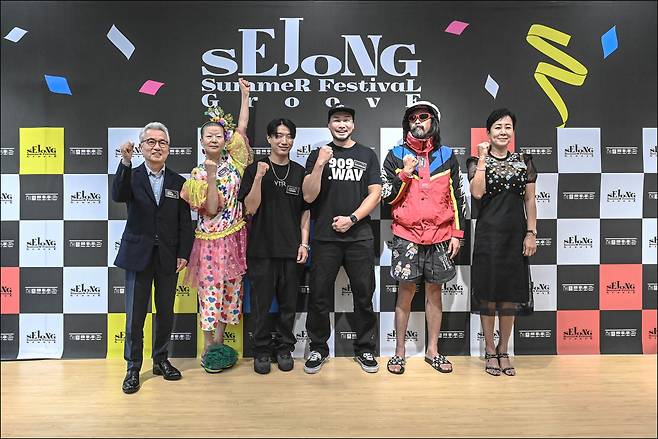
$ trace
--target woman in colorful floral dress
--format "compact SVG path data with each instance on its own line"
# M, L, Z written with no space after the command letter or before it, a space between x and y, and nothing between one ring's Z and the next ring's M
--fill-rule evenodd
M181 195L199 215L193 247L184 283L198 290L200 309L200 326L204 334L204 349L201 364L208 373L218 372L234 363L236 357L234 351L223 345L226 324L238 325L242 311L242 277L246 271L246 255L247 231L242 204L237 197L244 168L253 161L253 154L246 137L249 114L249 82L240 77L241 107L237 128L233 122L233 117L218 107L209 108L207 114L211 119L201 127L201 144L206 157L205 162L192 170L190 179L184 184ZM226 355L231 356L233 361L226 360ZM217 357L217 352L226 362Z

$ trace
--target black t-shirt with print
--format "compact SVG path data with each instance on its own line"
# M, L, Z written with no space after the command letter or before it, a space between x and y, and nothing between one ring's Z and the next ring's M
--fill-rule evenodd
M252 189L257 169L258 162L266 163L271 166L261 180L261 203L256 213L253 217L248 237L247 258L259 257L270 258L296 258L301 240L301 234L300 225L302 213L309 206L303 201L302 185L305 172L301 165L291 160L288 165L270 164L267 156L248 166L245 170L238 196L239 201L243 201Z
M360 241L374 238L369 222L370 216L360 220L344 233L334 231L331 226L334 216L349 216L359 207L368 194L368 186L374 184L381 184L381 178L379 162L373 150L361 144L357 143L348 148L337 146L333 142L328 145L333 148L333 157L324 167L322 176L320 193L311 206L311 216L315 221L313 239L324 241ZM306 175L311 174L318 158L319 148L310 153L306 165Z

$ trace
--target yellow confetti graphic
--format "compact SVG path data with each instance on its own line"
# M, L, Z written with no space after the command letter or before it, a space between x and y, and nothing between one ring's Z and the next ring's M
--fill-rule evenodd
M565 102L548 78L552 78L574 86L581 86L584 82L588 72L587 68L574 58L552 45L547 40L566 47L571 39L570 35L546 26L534 23L529 30L526 39L529 44L539 51L566 68L566 69L542 62L537 65L534 75L536 81L549 98L561 116L562 122L558 127L564 127L568 119L569 114Z

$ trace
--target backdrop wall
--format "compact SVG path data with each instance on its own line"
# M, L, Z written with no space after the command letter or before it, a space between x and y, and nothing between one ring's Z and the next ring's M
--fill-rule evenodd
M536 313L517 319L511 353L528 354L656 353L656 78L656 2L422 2L418 3L336 2L2 2L1 259L2 297L1 335L2 359L122 357L125 319L123 272L112 265L125 223L126 208L108 199L119 156L118 146L126 140L136 141L140 127L156 119L170 127L172 146L168 166L185 175L201 160L197 133L207 106L217 103L237 116L239 109L238 75L253 81L249 136L258 155L267 154L265 124L274 117L290 117L299 127L292 157L303 164L311 150L329 140L325 110L340 103L356 108L355 139L374 148L381 160L400 139L403 109L415 100L430 99L440 107L442 141L453 148L462 166L482 136L486 118L493 108L508 107L518 115L515 149L533 154L537 168L538 253L531 259ZM475 219L468 196L468 232L463 241L457 278L444 286L444 316L440 350L449 355L481 355L484 345L478 317L469 315L470 253ZM393 315L397 287L390 277L390 212L384 206L373 213L377 262L374 305L379 317L379 355L392 355L395 342ZM195 357L200 350L196 292L180 285L176 301L176 320L171 347L173 357ZM350 285L343 271L335 283L332 356L352 355L352 308ZM408 355L422 355L426 344L423 290L415 297L406 338ZM243 323L227 330L226 339L245 355L250 356L249 286L247 282ZM299 294L296 356L302 356L307 343L305 323L308 292L307 272ZM138 150L133 165L141 164Z

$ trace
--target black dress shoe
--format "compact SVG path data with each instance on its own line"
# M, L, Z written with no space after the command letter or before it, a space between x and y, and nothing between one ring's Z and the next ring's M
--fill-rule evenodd
M153 374L158 375L162 375L165 380L181 380L182 376L181 372L177 369L167 360L164 360L153 364Z
M123 392L127 394L131 394L137 392L140 388L139 375L139 371L131 369L132 370L128 370L124 379L122 387Z

